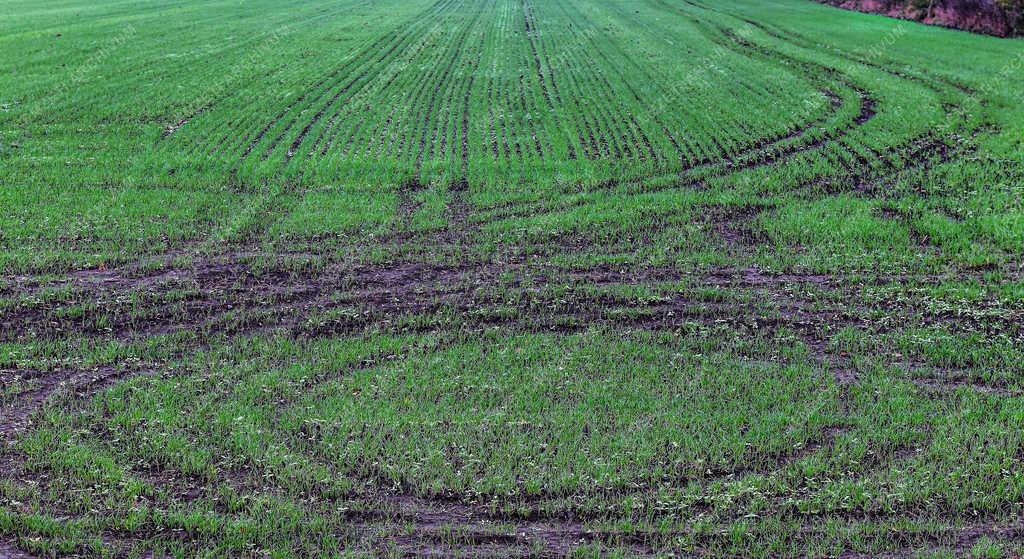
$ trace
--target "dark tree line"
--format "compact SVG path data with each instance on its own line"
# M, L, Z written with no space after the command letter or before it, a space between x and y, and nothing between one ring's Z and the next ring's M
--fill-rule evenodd
M828 3L850 9L878 13L935 24L1002 36L1024 34L1024 0L824 0Z
M996 0L998 7L1004 11L1008 20L1012 32L1016 34L1024 34L1024 0Z

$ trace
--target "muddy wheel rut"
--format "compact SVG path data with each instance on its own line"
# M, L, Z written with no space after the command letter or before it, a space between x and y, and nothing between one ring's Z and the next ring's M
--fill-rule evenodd
M791 297L783 288L792 284L831 290L841 285L884 285L914 280L925 285L979 274L936 276L902 275L848 278L818 274L766 274L755 268L725 269L685 272L669 268L618 269L605 266L588 269L571 269L527 263L472 263L456 266L404 263L368 266L331 266L322 271L253 269L247 261L229 258L197 263L190 268L170 268L147 276L110 270L78 273L54 284L62 293L51 300L28 297L19 304L0 313L7 339L24 339L26 335L48 337L70 334L111 335L118 338L131 338L160 328L175 330L200 327L205 321L263 309L279 315L277 324L301 329L301 321L313 310L335 310L346 307L382 316L442 309L450 301L463 310L486 308L503 300L545 302L547 286L578 287L583 298L583 287L647 286L656 289L667 283L683 282L689 286L728 287L780 297L783 304ZM720 225L724 241L742 254L754 240L746 236L744 223L756 213L728 214ZM680 310L690 307L688 298L666 293L645 304L629 303L629 298L617 300L635 309L664 307ZM94 317L104 317L102 321L74 315L67 310L85 306ZM759 317L759 313L735 302L737 313ZM579 314L581 320L600 316L600 309ZM615 301L614 293L592 295ZM935 317L955 321L957 317ZM726 300L723 309L734 305ZM554 318L534 315L526 318ZM811 317L794 313L800 319Z

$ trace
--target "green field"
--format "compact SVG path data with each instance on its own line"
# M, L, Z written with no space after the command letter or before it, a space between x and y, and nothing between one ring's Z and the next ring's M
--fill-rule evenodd
M1016 557L1024 553L1024 44L839 10L803 0L231 0L0 0L0 557L842 557Z

